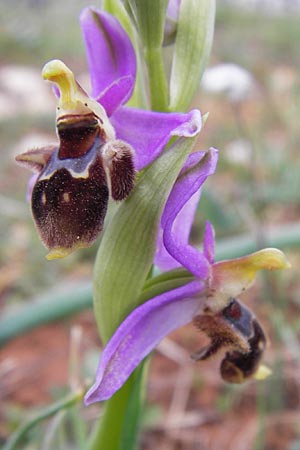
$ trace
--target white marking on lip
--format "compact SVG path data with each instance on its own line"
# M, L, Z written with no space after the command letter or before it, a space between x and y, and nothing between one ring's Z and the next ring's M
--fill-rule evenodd
M61 169L65 169L69 172L72 177L73 178L77 179L82 178L86 179L89 178L89 169L93 162L92 160L85 169L85 170L81 172L77 172L69 168L63 167L64 166L57 168L56 169L46 175L41 176L39 179L39 181L48 180L59 170Z
M63 199L66 203L70 202L70 194L68 192L64 192L66 193L63 193Z

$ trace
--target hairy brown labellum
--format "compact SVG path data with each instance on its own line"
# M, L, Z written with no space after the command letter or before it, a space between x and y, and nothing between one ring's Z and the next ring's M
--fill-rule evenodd
M254 318L252 323L253 331L253 335L249 340L249 351L245 353L239 352L240 351L227 352L221 364L220 372L223 379L231 383L241 383L255 374L258 368L264 351L266 346L266 339L263 331L258 321Z
M227 381L233 383L240 383L255 374L266 346L266 339L263 330L252 312L236 299L230 299L229 304L217 314L205 314L199 315L194 318L194 322L195 326L206 334L211 340L210 344L192 355L193 360L203 360L207 359L215 354L223 348L231 349L225 354L225 358L222 361L220 370L222 378Z
M82 161L77 159L67 160L65 167L59 167L48 176L47 171L51 167L46 167L37 181L32 192L32 212L42 240L49 249L59 248L70 249L74 247L86 246L94 241L102 229L107 207L109 193L108 190L106 176L100 156L92 155L89 167L82 166ZM82 173L86 172L86 177L77 177L79 167ZM56 152L50 160L53 166L57 157Z
M99 123L93 115L89 115L82 117L72 117L69 124L65 117L62 125L58 125L58 133L60 140L60 145L30 151L17 157L17 161L40 173L33 188L31 204L33 216L41 238L46 247L50 250L49 259L65 256L77 248L90 246L101 232L107 209L110 186L113 199L122 200L128 196L134 185L135 172L133 162L133 151L129 145L120 141L104 142Z

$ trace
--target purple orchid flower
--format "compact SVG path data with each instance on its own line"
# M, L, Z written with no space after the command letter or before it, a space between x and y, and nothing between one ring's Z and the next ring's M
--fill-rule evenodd
M70 69L58 59L45 64L42 74L43 78L54 83L59 92L56 123L59 143L45 147L31 150L17 157L18 162L38 173L32 183L31 202L33 215L37 229L44 244L50 250L47 259L60 258L66 256L77 248L90 246L101 232L106 213L109 196L118 201L125 199L134 187L135 171L142 169L158 157L169 140L173 136L191 137L199 133L202 124L200 111L196 110L186 113L160 113L122 106L129 100L133 92L136 74L136 57L130 40L118 21L112 16L104 12L91 8L86 8L82 13L80 19L86 46L88 63L91 76L92 93L90 97L79 85Z
M135 82L136 72L136 59L133 47L126 33L121 26L117 19L107 13L91 8L85 8L80 17L86 48L92 87L91 96L97 100L104 108L116 132L116 137L130 144L135 151L135 166L137 170L141 170L159 156L170 137L175 136L193 137L201 130L201 116L198 110L193 110L188 113L163 113L144 110L123 106L128 101L132 94Z
M221 364L221 375L226 381L239 383L253 376L260 379L268 375L268 369L260 364L266 341L262 328L252 312L238 301L237 297L253 283L258 270L263 269L273 270L290 266L283 253L276 249L265 249L244 257L214 263L214 230L208 222L205 228L202 253L188 244L189 233L194 215L196 202L199 198L201 187L208 176L214 172L217 160L217 151L211 148L209 152L198 152L191 154L182 170L166 204L161 221L161 232L158 239L158 250L156 256L156 263L162 270L184 267L194 276L194 280L185 285L158 295L135 309L121 324L105 347L101 356L96 375L96 381L85 396L85 404L89 404L110 398L124 383L136 367L155 347L170 332L190 322L211 338L211 344L191 356L195 360L204 360L214 354L222 347L227 347L228 350Z

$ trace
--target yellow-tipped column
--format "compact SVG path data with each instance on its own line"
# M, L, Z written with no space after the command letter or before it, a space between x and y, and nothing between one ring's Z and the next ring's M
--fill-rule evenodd
M221 261L213 265L210 284L211 289L218 292L222 297L222 293L226 298L239 296L244 291L250 287L254 281L257 273L260 270L277 270L290 268L291 266L283 252L274 248L267 248L243 257L230 260Z
M77 101L79 100L78 90L78 86L75 79L73 72L60 60L52 60L45 64L42 70L42 76L44 80L50 81L56 84L60 91L59 105L65 109L75 109L77 105Z

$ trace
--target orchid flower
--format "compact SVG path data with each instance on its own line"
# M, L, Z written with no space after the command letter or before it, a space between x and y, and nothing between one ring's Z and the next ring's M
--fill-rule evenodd
M87 94L76 80L72 72L62 61L54 60L47 63L44 67L42 73L43 78L53 83L59 95L56 119L56 124L59 143L31 150L18 156L16 160L37 173L31 195L32 211L36 226L42 241L49 250L48 259L65 257L77 248L90 246L98 236L103 227L109 196L117 201L124 200L133 190L136 170L141 170L158 157L169 140L173 136L193 137L201 130L201 115L197 109L187 113L162 113L143 110L122 106L130 99L134 88L136 72L136 59L133 47L129 38L117 20L107 13L91 8L86 8L81 15L81 24L85 41L92 88L91 95Z
M202 185L206 178L214 172L217 160L217 150L211 149L208 153L200 152L191 154L181 172L167 202L161 221L161 232L158 239L158 250L156 256L156 264L163 270L181 267L193 275L193 279L186 284L158 295L142 304L130 313L116 331L104 349L98 366L95 383L86 394L85 403L88 404L110 398L124 383L135 368L156 346L160 340L172 331L191 322L211 339L211 344L192 355L193 360L205 360L223 347L228 349L221 364L221 375L227 381L240 383L252 376L259 378L266 377L268 370L260 362L267 341L261 326L252 312L240 303L239 296L252 285L259 270L266 269L271 270L290 267L283 253L276 249L265 249L237 259L214 262L214 231L210 224L206 223L202 252L188 244L188 233L180 233L183 228L190 229Z

